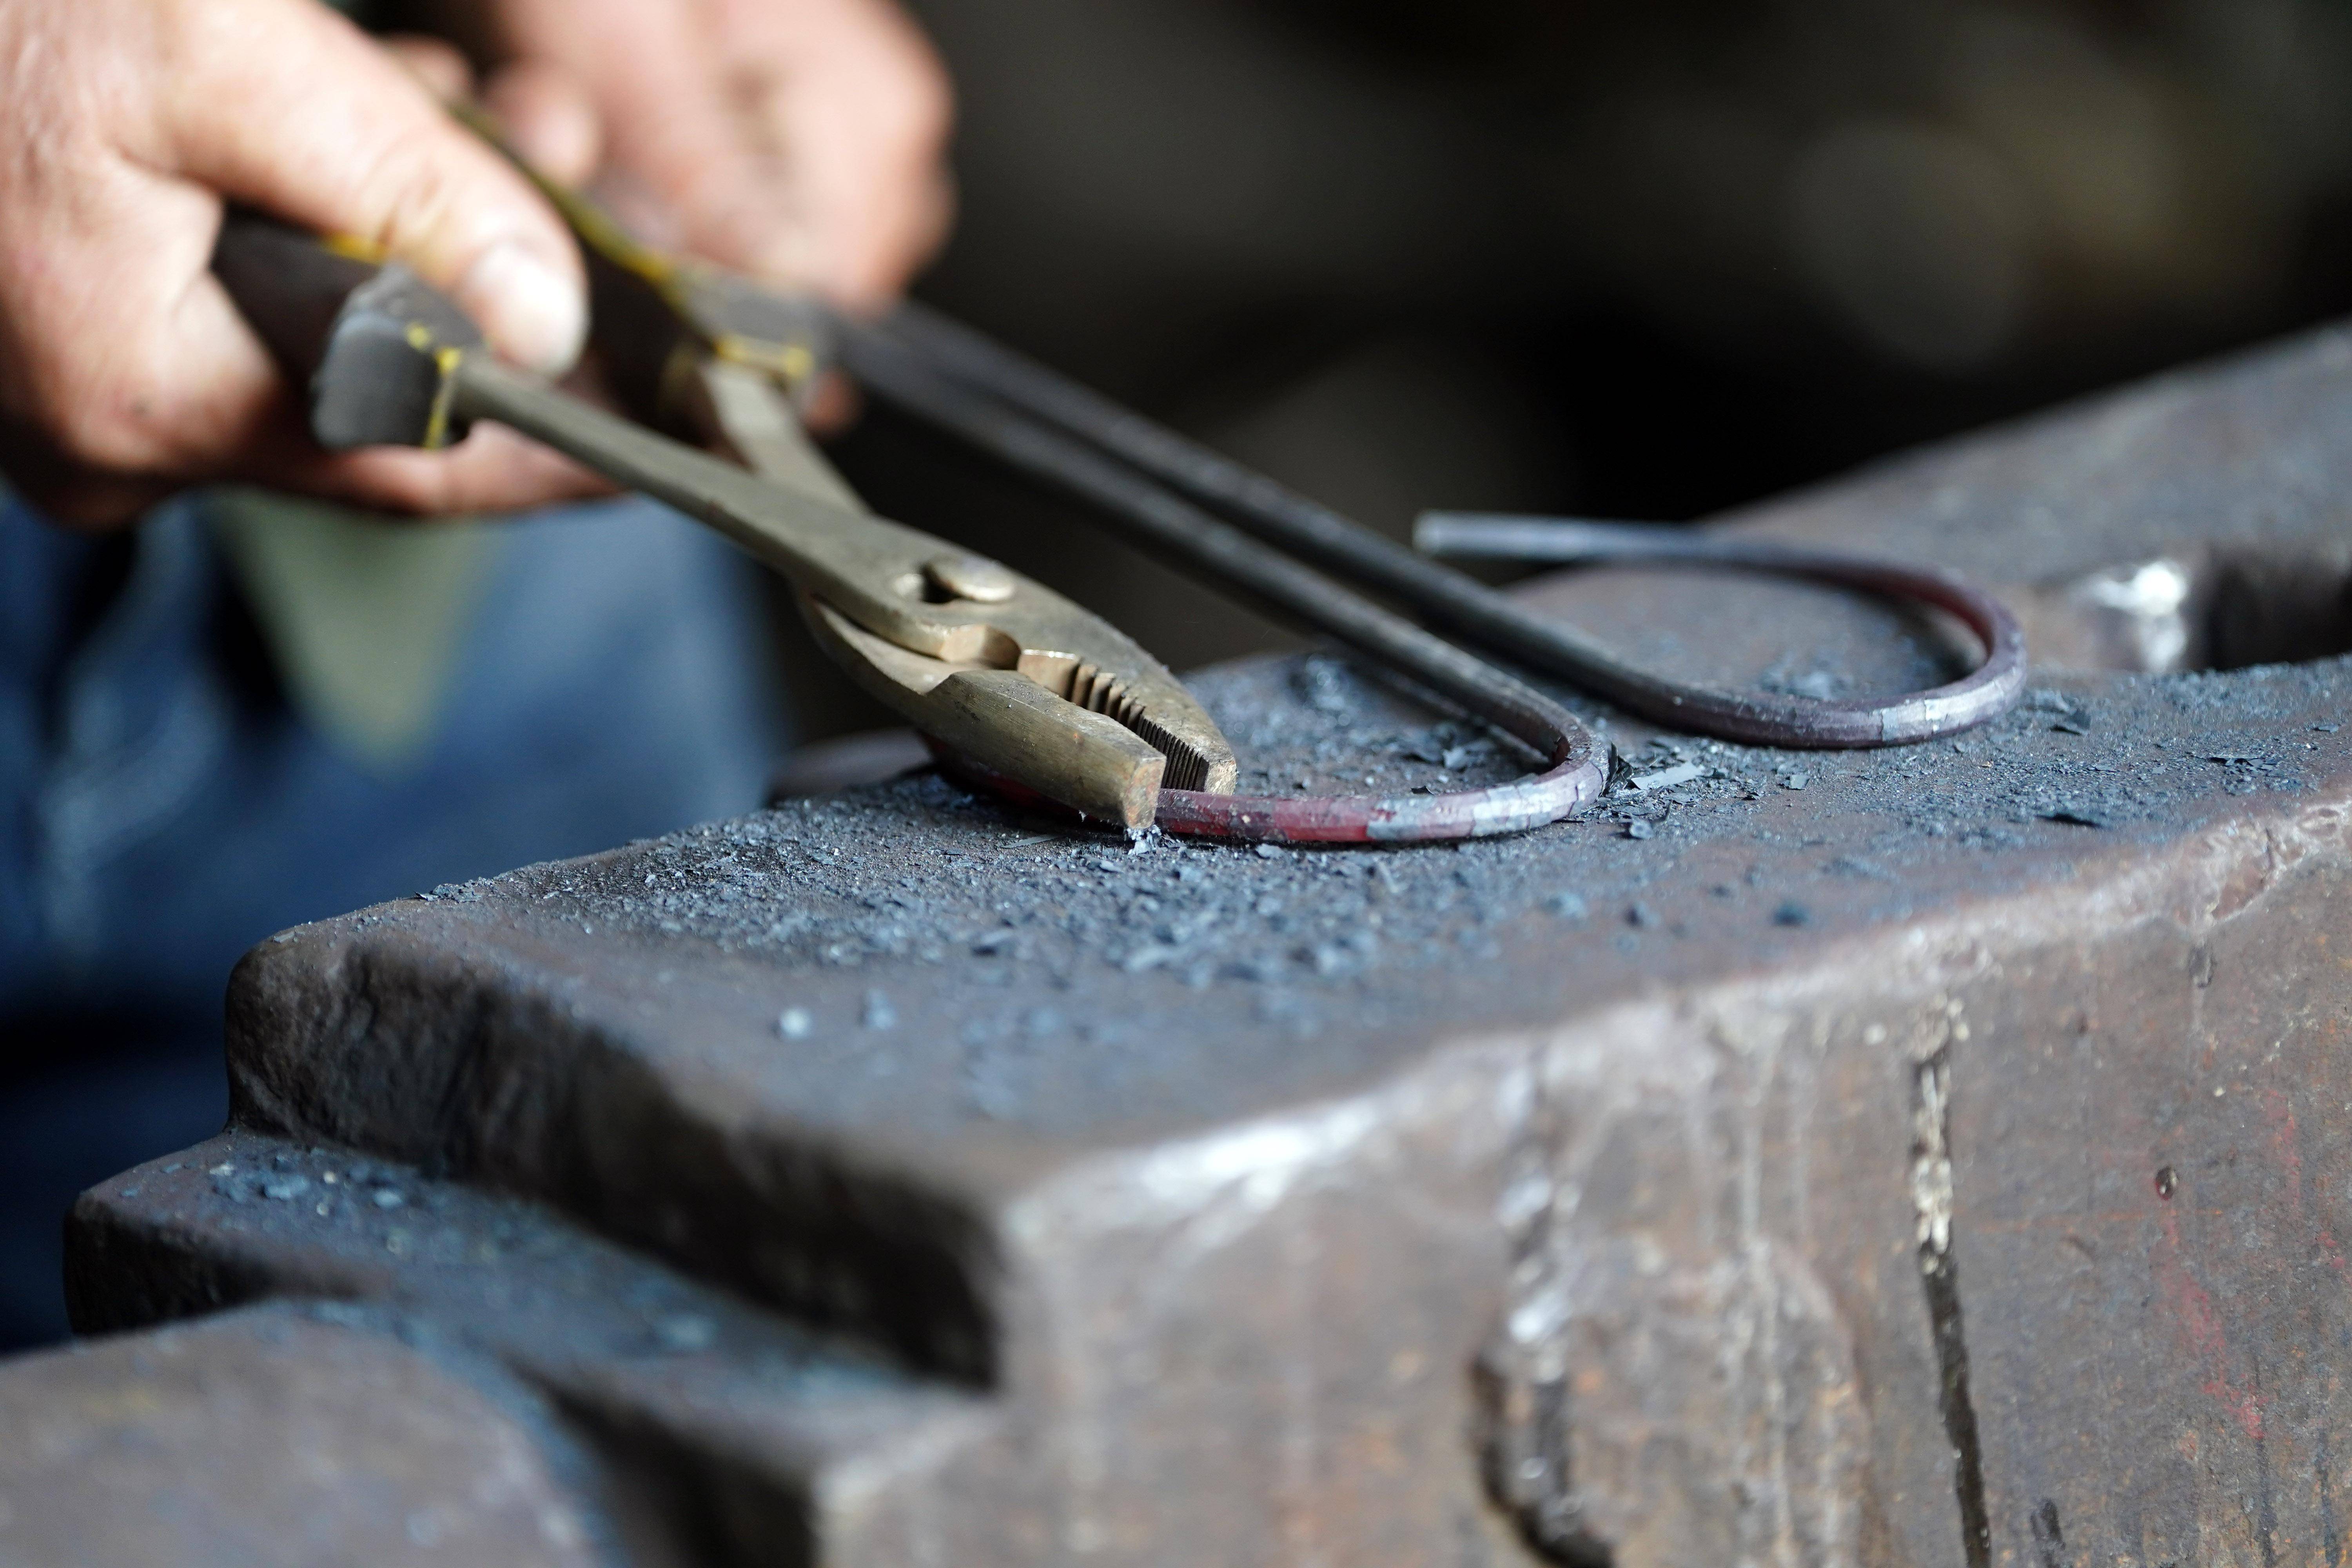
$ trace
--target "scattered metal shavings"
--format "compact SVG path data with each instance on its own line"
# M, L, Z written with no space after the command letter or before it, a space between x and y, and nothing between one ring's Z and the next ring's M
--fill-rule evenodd
M1708 770L1697 763L1686 763L1652 773L1638 774L1632 779L1631 785L1635 791L1649 792L1664 791L1705 776Z
M2080 698L2072 694L2049 689L2037 689L2028 692L2021 702L2020 710L2049 719L2048 730L2082 737L2090 733L2091 715L2087 704Z

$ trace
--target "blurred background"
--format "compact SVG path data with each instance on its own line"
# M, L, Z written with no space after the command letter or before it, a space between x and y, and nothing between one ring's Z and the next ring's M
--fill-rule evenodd
M1424 506L1527 508L1663 521L1693 518L1835 473L1876 456L2347 310L2352 292L2352 4L2342 0L1652 0L1638 5L1573 0L913 0L960 83L961 226L919 293L977 325L1374 525L1401 533ZM877 415L841 447L843 464L884 510L967 541L1077 594L1179 668L1281 641L1275 630L1090 533L1078 515L994 479ZM787 645L804 737L886 721L803 651Z

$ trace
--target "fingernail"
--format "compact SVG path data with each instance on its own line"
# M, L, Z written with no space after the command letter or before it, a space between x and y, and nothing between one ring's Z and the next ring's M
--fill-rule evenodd
M579 284L518 242L510 240L495 244L470 267L458 285L459 301L473 312L499 352L523 366L551 376L569 371L582 352L588 326L587 304Z

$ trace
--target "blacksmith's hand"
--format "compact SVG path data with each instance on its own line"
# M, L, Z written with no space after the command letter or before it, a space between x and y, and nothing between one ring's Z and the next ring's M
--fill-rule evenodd
M579 258L559 219L511 168L444 115L427 90L387 52L317 0L0 0L0 475L50 516L91 527L121 523L173 488L234 478L400 508L436 510L520 505L595 489L587 475L520 438L487 427L448 455L380 451L330 458L308 441L298 393L286 384L208 268L225 199L248 204L297 225L372 241L452 294L510 359L558 373L576 357L586 321Z

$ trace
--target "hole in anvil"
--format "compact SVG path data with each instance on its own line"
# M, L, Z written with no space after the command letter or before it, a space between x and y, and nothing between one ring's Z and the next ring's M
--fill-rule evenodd
M2309 661L2352 651L2352 552L2339 551L2328 556L2224 558L2215 563L2205 616L2206 668L2223 670L2264 664Z
M2035 663L2060 668L2160 673L2190 670L2231 670L2268 664L2305 662L2352 652L2352 544L2323 550L2218 549L2150 555L2037 590L2020 606Z

